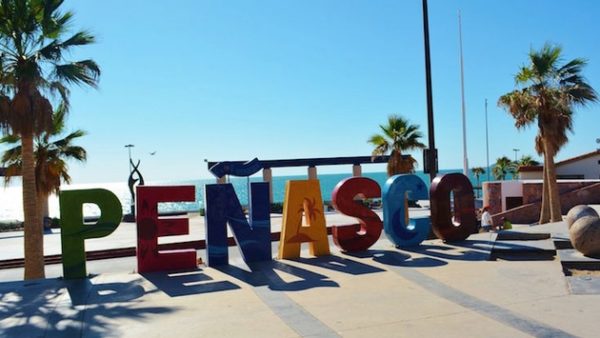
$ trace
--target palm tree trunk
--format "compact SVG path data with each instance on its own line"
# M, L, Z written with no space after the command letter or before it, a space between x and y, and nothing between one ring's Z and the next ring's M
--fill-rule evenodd
M549 179L548 181L547 168L548 168L547 161L547 157L545 153L544 154L543 178L542 191L542 199L540 215L539 224L544 224L549 222L550 218L550 200L548 185Z
M390 177L400 173L400 169L401 165L402 157L400 153L394 150L390 153L390 157L388 161L387 168L388 177Z
M545 159L547 162L547 173L549 201L550 212L550 216L551 222L558 222L562 221L562 216L560 202L560 197L556 175L556 170L554 160L554 151L550 149L550 145L546 141L544 144L545 148L545 152L547 155Z
M38 216L40 221L44 226L44 221L46 217L48 217L49 212L48 203L49 198L48 194L46 194L42 192L38 192L37 196L37 200Z
M21 134L22 150L22 184L24 216L24 242L25 268L24 279L30 279L45 278L43 250L43 228L39 219L39 215L36 200L35 164L33 134Z

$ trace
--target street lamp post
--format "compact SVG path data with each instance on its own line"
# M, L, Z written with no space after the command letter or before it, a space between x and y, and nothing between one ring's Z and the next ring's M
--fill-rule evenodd
M437 150L435 147L434 124L433 104L432 93L431 65L430 56L429 33L428 20L428 11L427 0L422 0L423 14L423 21L424 41L425 59L426 81L427 106L428 128L428 143L429 148L424 151L425 172L429 173L431 182L437 176Z
M518 162L518 151L519 153L520 149L513 148L513 150L515 153L515 162Z

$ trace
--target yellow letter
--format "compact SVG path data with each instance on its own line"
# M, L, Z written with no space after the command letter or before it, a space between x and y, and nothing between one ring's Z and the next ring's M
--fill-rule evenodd
M309 250L310 254L315 256L330 255L325 219L323 212L323 204L321 194L319 180L304 180L302 181L288 181L286 185L285 198L283 212L283 218L278 258L283 259L296 258L300 257L300 247L302 242L309 242Z

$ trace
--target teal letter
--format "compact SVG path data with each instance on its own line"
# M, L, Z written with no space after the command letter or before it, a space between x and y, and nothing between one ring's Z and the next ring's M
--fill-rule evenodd
M62 191L59 198L62 251L63 273L65 279L85 278L87 276L86 267L86 260L84 240L91 238L98 238L107 236L113 232L121 222L122 216L122 207L120 202L116 196L110 191L103 189L89 189L87 190L78 190ZM84 203L95 204L100 208L100 218L96 224L84 224L83 207Z
M422 179L413 174L391 176L386 182L383 191L382 198L385 235L398 247L407 247L419 245L422 241L426 239L430 231L430 221L428 217L416 218L409 218L409 224L406 224L405 218L408 212L405 206L407 194L414 200L427 199L428 195L426 186Z

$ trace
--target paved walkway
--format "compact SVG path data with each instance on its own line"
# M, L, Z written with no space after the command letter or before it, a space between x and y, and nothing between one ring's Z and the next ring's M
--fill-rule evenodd
M302 259L274 261L248 267L240 260L236 247L230 248L231 265L218 269L203 267L193 272L140 274L134 273L135 258L128 258L88 262L88 271L97 275L89 280L69 281L50 279L33 282L0 282L0 337L78 337L116 336L121 337L196 337L201 336L256 337L416 337L524 337L528 336L549 337L578 336L595 337L600 329L600 295L573 295L569 293L560 263L556 260L489 261L494 234L472 235L469 240L453 245L445 244L438 240L428 241L412 252L395 249L384 237L369 251L354 256L342 253L332 246L332 256L310 258L305 251ZM1 278L5 280L22 273L21 269L0 271ZM60 265L47 267L49 277L60 276ZM547 227L560 231L566 227L560 222ZM542 226L521 230L543 232Z

